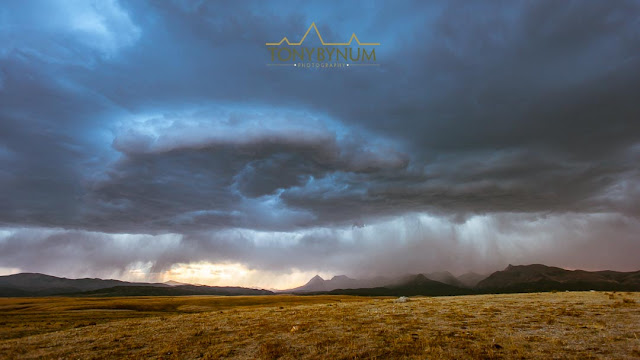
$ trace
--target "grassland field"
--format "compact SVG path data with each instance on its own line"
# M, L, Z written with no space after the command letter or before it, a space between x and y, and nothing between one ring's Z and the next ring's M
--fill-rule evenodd
M216 359L227 358L250 359L640 359L640 293L586 292L544 293L434 297L412 297L408 302L398 303L392 298L337 296L295 296L291 295L227 297L205 296L179 297L76 298L0 298L0 359Z

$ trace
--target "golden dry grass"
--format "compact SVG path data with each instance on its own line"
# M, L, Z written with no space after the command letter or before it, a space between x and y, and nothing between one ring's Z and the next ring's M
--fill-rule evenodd
M465 296L430 298L425 297L413 298L407 303L394 303L392 299L337 296L191 297L114 298L104 299L49 298L45 299L0 299L0 359L66 358L95 359L119 358L206 359L231 358L254 359L465 359L551 359L640 359L640 293L563 292L552 293Z

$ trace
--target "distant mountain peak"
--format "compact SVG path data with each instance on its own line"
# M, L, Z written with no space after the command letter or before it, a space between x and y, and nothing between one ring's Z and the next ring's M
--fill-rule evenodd
M308 281L304 286L305 287L316 287L318 286L323 287L325 282L325 281L321 276L317 275L316 275Z
M495 272L477 284L476 289L498 292L521 292L563 290L608 290L634 291L640 287L640 272L591 271L577 270L569 270L541 264L519 265L509 265L505 270Z
M464 287L463 283L457 278L448 271L440 271L438 272L433 272L425 275L428 279L433 280L447 284L460 287Z
M290 290L295 291L307 292L320 291L325 291L326 289L326 282L321 276L317 275L314 276L314 277L310 279L307 283L299 287Z
M176 281L172 280L170 280L163 283L163 284L171 286L178 286L185 285L189 285L189 284Z
M435 281L428 278L428 277L423 274L419 274L415 275L412 275L408 276L406 283L406 284L411 283L420 283L431 282Z
M331 278L331 281L340 280L354 280L345 275L336 275Z

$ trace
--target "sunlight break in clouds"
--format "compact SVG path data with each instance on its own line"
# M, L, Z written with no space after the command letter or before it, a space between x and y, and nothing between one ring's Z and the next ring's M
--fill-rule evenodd
M174 265L168 270L159 276L163 282L171 280L186 283L216 286L235 286L252 287L268 289L288 289L302 285L318 273L307 271L301 271L293 268L291 272L283 272L261 271L250 269L241 264L214 264L206 262L199 262L186 264L179 263ZM328 277L331 275L323 272L321 276Z

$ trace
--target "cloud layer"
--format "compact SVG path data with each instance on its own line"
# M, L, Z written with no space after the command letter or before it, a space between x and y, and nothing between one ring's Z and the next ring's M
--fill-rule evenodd
M510 262L542 262L571 267L632 269L640 266L626 255L640 250L640 240L633 238L640 213L640 127L637 95L640 91L638 1L469 3L445 2L360 5L351 2L334 9L319 4L291 7L284 3L102 2L15 2L6 3L0 12L0 189L0 223L5 229L0 238L0 267L85 275L124 272L138 264L149 264L152 272L170 269L172 265L199 262L244 264L247 268L286 274L295 271L347 272L354 274L438 270L489 271ZM381 42L377 52L380 67L343 70L295 70L264 66L269 56L264 42L301 36L313 21L325 38L340 41L355 31L361 39ZM338 15L358 10L362 17Z

